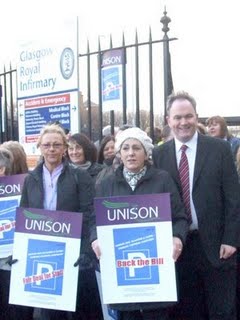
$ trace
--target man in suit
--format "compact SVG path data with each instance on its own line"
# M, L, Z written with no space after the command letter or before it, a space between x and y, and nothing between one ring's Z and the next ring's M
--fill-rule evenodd
M238 179L229 143L225 141L199 134L197 130L198 120L196 110L196 100L186 92L179 92L169 96L167 108L168 114L167 120L175 138L153 149L153 161L155 166L166 170L171 174L183 198L183 186L180 180L179 167L182 145L186 146L186 153L188 164L188 170L190 201L189 232L183 252L176 265L179 284L179 301L176 318L183 319L236 320L235 306L236 286L236 248L238 244L238 235L240 231L239 222L239 190ZM203 304L206 308L203 314Z

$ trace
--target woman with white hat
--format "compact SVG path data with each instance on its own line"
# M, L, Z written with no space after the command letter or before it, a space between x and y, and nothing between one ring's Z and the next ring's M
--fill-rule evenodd
M103 179L97 187L96 195L99 197L122 196L131 195L165 193L168 192L171 194L171 202L173 233L173 259L176 261L181 254L183 245L185 240L188 228L188 224L183 205L181 201L175 185L168 173L165 171L154 168L149 160L153 147L152 140L145 132L138 128L129 128L118 134L117 133L115 146L120 155L122 163L115 172L110 175L105 179ZM112 308L119 311L121 320L145 320L154 319L163 320L167 319L167 314L166 309L167 303L155 302L149 303L127 303L110 305ZM101 245L96 238L92 243L92 247L98 258L101 256Z

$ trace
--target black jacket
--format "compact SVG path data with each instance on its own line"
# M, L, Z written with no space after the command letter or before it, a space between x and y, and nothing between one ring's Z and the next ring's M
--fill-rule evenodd
M76 212L80 212L83 213L83 220L81 244L81 262L88 265L94 256L89 242L90 236L94 229L95 219L93 208L94 189L94 185L87 171L74 167L66 161L63 164L63 169L58 179L57 186L57 206L56 210ZM40 163L25 179L20 204L21 207L30 208L38 208L43 209L44 203L43 176L43 163ZM85 255L84 262L82 258L83 253Z
M104 165L100 164L96 162L92 163L90 167L87 170L90 175L93 179L94 185L95 183L96 179L99 173L104 169Z
M229 267L229 265L236 263L236 255L232 255L229 259L219 259L219 253L220 245L225 244L230 245L235 247L239 246L240 221L239 198L240 193L237 174L232 155L229 143L223 140L201 135L198 136L196 156L194 170L192 193L192 197L198 221L199 233L203 248L210 263L215 267ZM157 147L153 151L153 159L155 167L167 170L175 182L180 193L181 191L181 185L177 165L174 139Z

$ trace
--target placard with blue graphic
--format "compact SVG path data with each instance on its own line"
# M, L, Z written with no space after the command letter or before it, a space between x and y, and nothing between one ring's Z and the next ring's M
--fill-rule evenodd
M20 174L18 175L14 175L10 176L0 177L0 258L5 258L12 254L15 228L16 208L19 204L22 191L23 184L26 174Z
M101 57L101 64L102 70L101 68L102 92L102 108L104 112L112 110L118 111L123 109L123 78L122 71L124 62L125 64L124 57L125 57L123 49L115 49L109 50L104 52Z
M95 198L95 207L98 239L102 254L100 261L102 292L104 304L109 304L120 303L177 301L175 269L174 261L172 257L173 252L172 229L170 198L169 193L159 194L127 196L99 198Z
M78 279L78 267L74 267L74 264L77 260L80 254L82 221L82 214L78 212L54 211L31 208L17 208L16 222L13 252L13 258L19 261L12 265L9 303L50 309L70 311L75 311Z

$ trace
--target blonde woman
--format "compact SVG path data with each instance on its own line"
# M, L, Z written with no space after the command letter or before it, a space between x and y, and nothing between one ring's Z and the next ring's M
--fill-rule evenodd
M79 261L79 275L78 288L77 307L76 312L71 315L72 319L80 319L80 313L82 312L84 301L83 297L88 290L85 286L87 278L94 276L93 271L94 257L89 241L91 230L92 221L94 220L93 211L93 206L94 186L92 180L86 170L80 169L71 165L65 158L67 147L67 138L62 128L58 125L52 124L43 128L36 146L40 148L43 160L33 171L29 173L25 180L20 205L22 207L37 208L51 210L56 210L78 212L83 213L83 222L81 244L81 253ZM69 319L69 312L53 310L42 310L42 319L62 319L60 320ZM92 310L85 310L90 314Z

